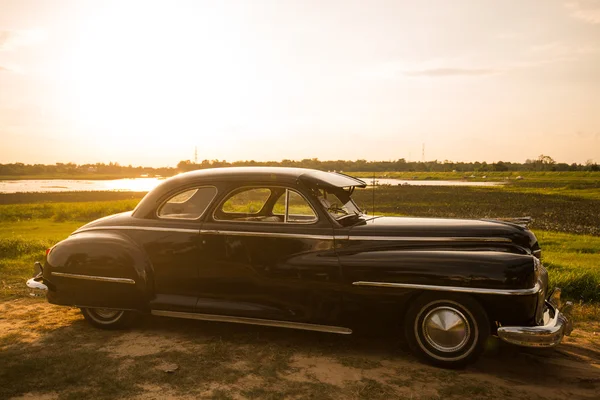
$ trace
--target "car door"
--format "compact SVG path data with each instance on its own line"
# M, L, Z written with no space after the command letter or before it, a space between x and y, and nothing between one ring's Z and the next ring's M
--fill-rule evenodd
M200 234L202 246L198 275L201 288L196 312L284 321L334 325L340 313L340 296L338 289L340 278L340 268L334 249L333 227L329 221L299 188L256 184L239 188L232 188L228 194L205 220Z
M154 296L150 301L152 309L165 309L181 311L193 311L198 297L198 262L200 255L200 219L218 192L215 186L192 186L172 193L158 208L155 217L148 222L148 226L141 226L133 234L138 235L137 243L142 243L152 265L153 275L151 279L154 283Z

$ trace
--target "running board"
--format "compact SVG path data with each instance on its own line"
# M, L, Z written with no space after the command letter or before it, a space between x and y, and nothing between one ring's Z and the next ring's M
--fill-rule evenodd
M151 315L190 319L194 319L208 321L237 323L255 325L276 327L315 331L342 334L351 334L352 330L348 328L332 326L284 321L261 319L242 317L228 316L196 313L159 310L151 310Z

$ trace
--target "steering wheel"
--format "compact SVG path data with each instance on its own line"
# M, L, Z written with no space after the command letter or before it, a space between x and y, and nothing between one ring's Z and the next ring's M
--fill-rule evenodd
M334 202L333 204L332 202L328 209L329 212L339 213L343 213L344 215L348 215L348 213L345 209L341 208L338 204Z

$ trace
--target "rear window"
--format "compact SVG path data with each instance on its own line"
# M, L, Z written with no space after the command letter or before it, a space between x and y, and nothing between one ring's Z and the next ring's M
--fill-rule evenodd
M158 217L163 218L192 220L197 219L203 214L217 194L217 189L214 187L202 187L198 188L193 188L176 194L167 200L160 208L158 213Z

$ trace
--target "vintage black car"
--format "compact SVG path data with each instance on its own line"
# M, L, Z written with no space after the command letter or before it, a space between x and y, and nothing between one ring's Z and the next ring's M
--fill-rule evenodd
M382 326L401 326L411 349L430 362L444 366L461 366L479 356L489 335L496 335L508 342L524 346L555 347L572 327L560 304L560 291L548 294L548 275L540 260L540 247L533 233L521 225L500 221L366 216L352 199L353 190L366 187L365 182L343 174L292 168L249 167L213 169L188 172L166 180L146 195L133 211L102 218L80 228L48 251L44 264L37 263L37 275L27 282L30 287L46 290L49 303L80 307L86 320L100 328L123 327L138 313L213 321L231 322L350 334L355 328L383 322Z

